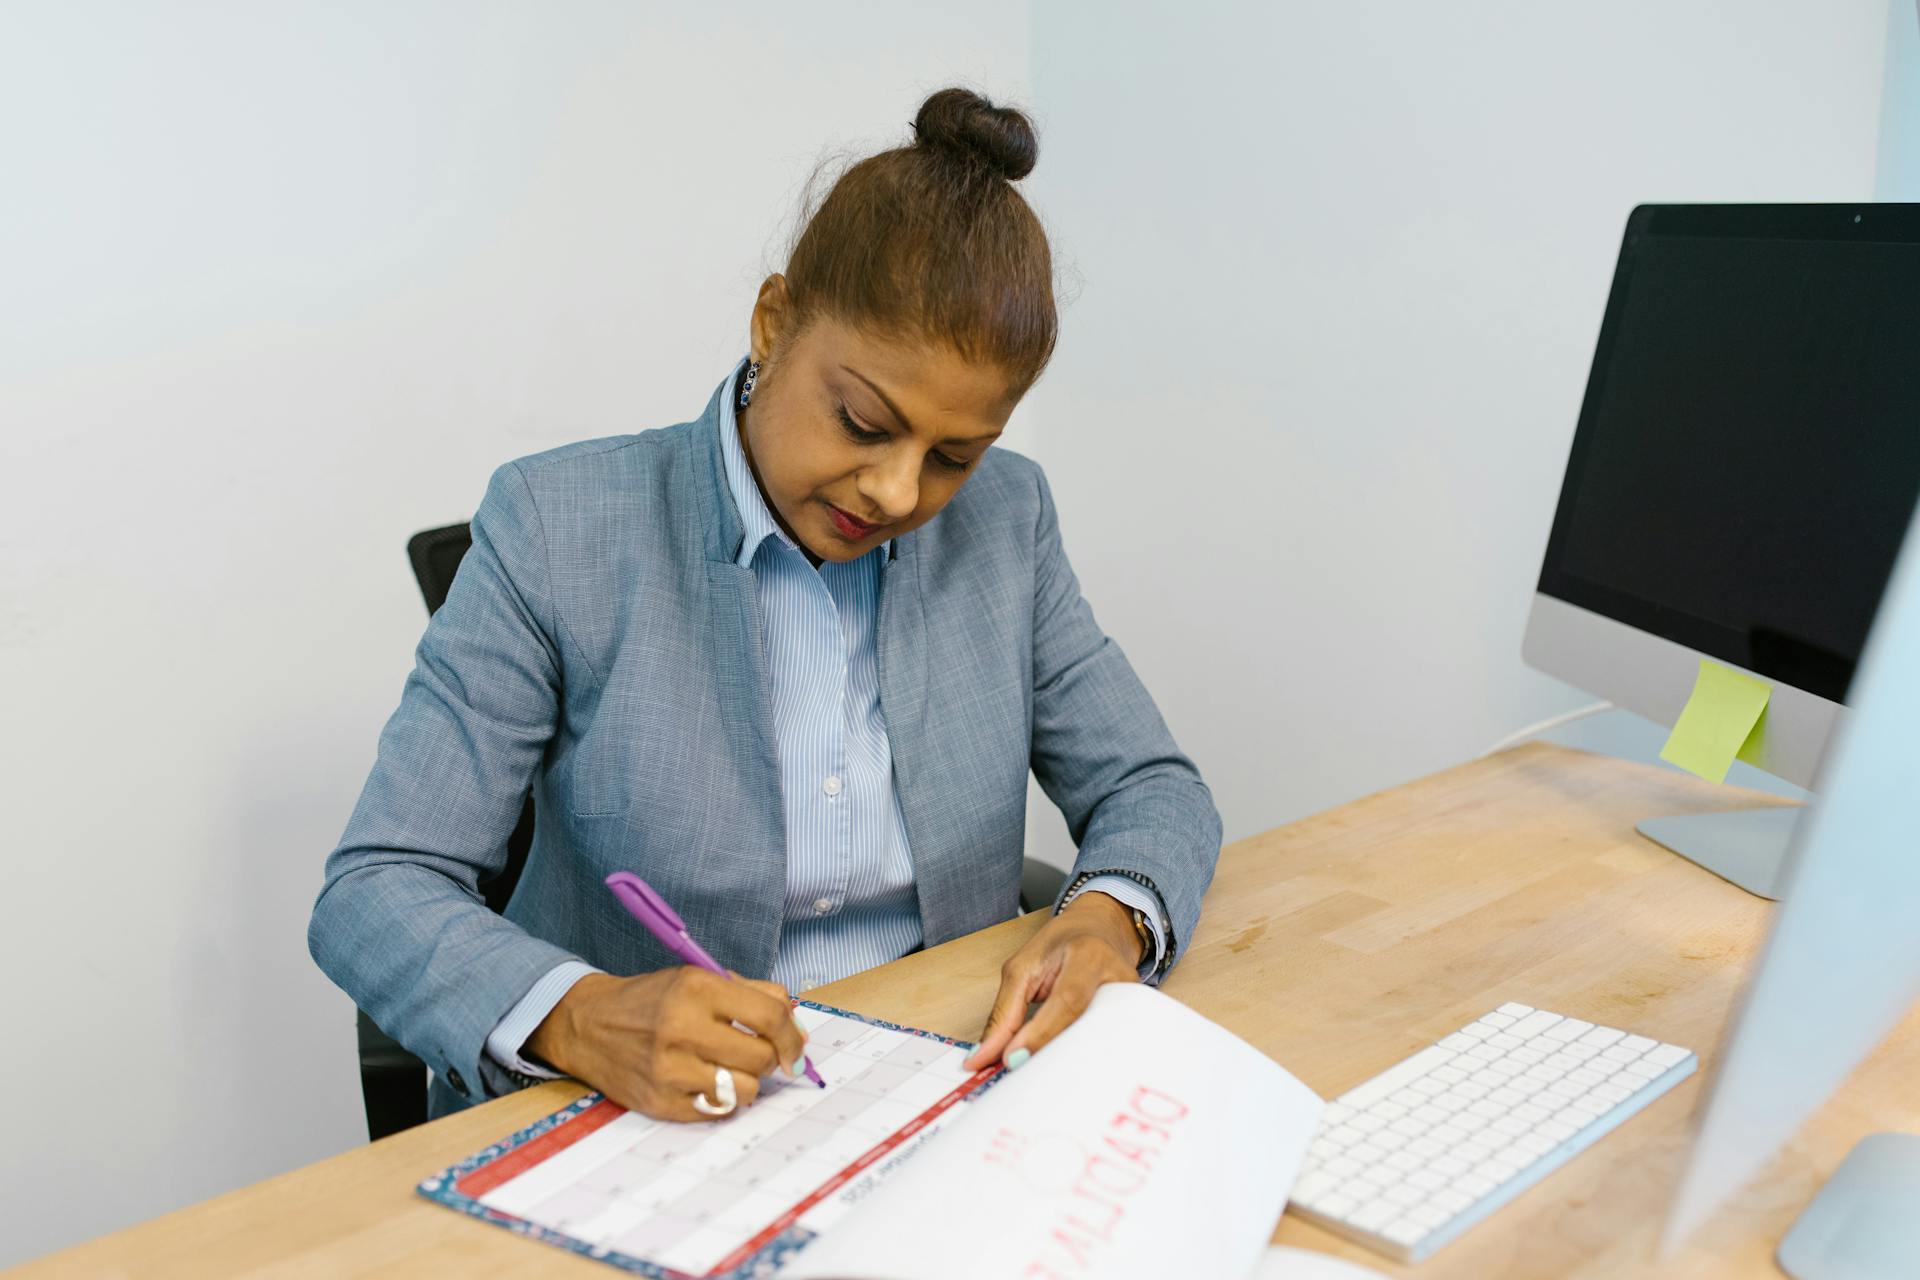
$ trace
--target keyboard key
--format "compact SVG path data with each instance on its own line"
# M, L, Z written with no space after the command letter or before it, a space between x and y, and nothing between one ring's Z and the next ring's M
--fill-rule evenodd
M1336 1218L1345 1218L1361 1203L1353 1197L1342 1193L1335 1193L1320 1200L1312 1207L1323 1213Z
M1588 1060L1584 1065L1583 1069L1593 1071L1604 1076L1611 1076L1620 1070L1624 1064L1616 1060L1607 1058L1603 1055Z
M1563 1018L1541 1034L1549 1039L1562 1042L1570 1042L1577 1039L1595 1025L1575 1018Z
M1499 1010L1481 1016L1478 1022L1499 1029L1503 1029L1513 1025L1519 1018Z
M1365 1167L1361 1162L1350 1155L1343 1155L1327 1161L1323 1167L1328 1174L1343 1180L1351 1177Z
M1644 1055L1648 1061L1663 1068L1671 1067L1684 1060L1689 1054L1689 1050L1670 1044L1661 1044Z
M1451 1114L1467 1107L1474 1099L1462 1093L1457 1088L1435 1098L1433 1105L1445 1112Z
M1428 1096L1411 1088L1407 1088L1399 1091L1389 1097L1388 1102L1409 1109L1425 1104Z
M1334 1102L1327 1105L1322 1115L1322 1128L1331 1127L1344 1123L1355 1113L1355 1109L1343 1103Z
M1566 1074L1565 1069L1544 1061L1527 1069L1525 1077L1539 1081L1544 1084L1553 1082Z
M1494 1153L1493 1147L1476 1139L1462 1144L1455 1148L1454 1155L1471 1167L1491 1158Z
M1548 1119L1551 1113L1547 1109L1536 1104L1529 1102L1516 1107L1512 1114L1512 1118L1519 1120L1530 1126L1536 1126Z
M1339 1101L1358 1108L1366 1108L1374 1102L1395 1092L1407 1083L1424 1075L1436 1067L1447 1064L1456 1056L1450 1047L1431 1045L1394 1065L1378 1075L1340 1096Z
M1424 1162L1422 1158L1406 1150L1402 1150L1390 1154L1384 1163L1387 1167L1408 1175L1423 1167Z
M1630 1074L1646 1080L1651 1080L1665 1074L1667 1068L1654 1063L1648 1058L1643 1058L1638 1061L1625 1064L1622 1070L1623 1075Z
M1506 1002L1495 1011L1500 1014L1516 1018L1523 1018L1535 1012L1533 1008L1516 1002Z
M1610 1110L1616 1104L1590 1094L1584 1097L1574 1100L1572 1107L1595 1116L1601 1115Z
M1476 1021L1462 1028L1458 1034L1465 1036L1476 1041L1484 1040L1488 1036L1494 1033L1496 1029Z
M1406 1184L1401 1184L1390 1188L1383 1195L1383 1199L1403 1208L1423 1203L1426 1198L1426 1192Z
M1410 1090L1421 1095L1426 1098L1430 1098L1446 1091L1449 1083L1437 1079L1432 1076L1428 1076L1414 1082L1409 1086Z
M1502 1157L1496 1157L1482 1162L1471 1171L1472 1175L1484 1178L1498 1185L1509 1180L1520 1171L1520 1166L1510 1162Z
M1438 1126L1427 1135L1429 1140L1451 1147L1468 1140L1468 1132L1454 1124L1450 1123Z
M1530 1066L1542 1062L1547 1055L1541 1051L1524 1045L1509 1052L1507 1060Z
M1505 1135L1510 1138L1519 1136L1530 1131L1531 1126L1526 1122L1513 1115L1506 1115L1492 1122L1489 1127L1491 1131Z
M1520 1076L1511 1081L1508 1087L1524 1097L1530 1097L1546 1087L1545 1082L1528 1076Z
M1555 1119L1550 1119L1538 1125L1536 1132L1558 1144L1564 1142L1574 1136L1579 1130L1578 1125L1565 1123ZM1328 1167L1332 1168L1331 1162Z
M1428 1169L1449 1179L1455 1178L1467 1172L1471 1166L1469 1162L1460 1158L1457 1151L1452 1154L1441 1155L1430 1158Z
M1475 1133L1484 1128L1488 1122L1488 1118L1479 1114L1469 1108L1456 1113L1451 1122L1456 1126L1467 1130L1471 1133Z
M1311 1204L1324 1195L1330 1193L1339 1185L1341 1180L1324 1172L1316 1172L1300 1177L1294 1187L1290 1198Z
M1520 1104L1525 1101L1525 1096L1510 1088L1503 1087L1492 1091L1486 1101L1497 1105L1505 1109L1509 1109Z
M1625 1036L1625 1032L1615 1028L1597 1026L1580 1037L1580 1043L1603 1049L1614 1044Z
M1363 1134L1369 1134L1387 1127L1388 1121L1371 1112L1363 1112L1353 1116L1346 1126Z
M1486 1196L1497 1188L1497 1183L1472 1171L1457 1177L1454 1184L1455 1189L1471 1197L1476 1201Z
M1444 1154L1448 1147L1429 1136L1423 1136L1409 1143L1405 1150L1425 1161Z
M1326 1132L1324 1136L1332 1143L1343 1148L1348 1147L1361 1141L1366 1135L1356 1128L1350 1125L1343 1125Z
M1526 1152L1536 1157L1542 1156L1555 1149L1558 1143L1548 1139L1537 1132L1532 1132L1518 1138L1510 1145L1509 1150L1518 1150Z
M1410 1210L1406 1219L1430 1230L1437 1228L1445 1224L1451 1215L1430 1205L1423 1205Z
M1510 1033L1523 1040L1528 1040L1540 1035L1548 1029L1562 1021L1559 1015L1543 1011L1536 1011L1510 1028Z
M1452 1065L1436 1068L1428 1078L1450 1085L1455 1084L1467 1078L1467 1073Z
M1563 1046L1561 1052L1566 1056L1578 1062L1583 1064L1600 1053L1599 1049L1591 1045L1577 1042Z
M1475 1202L1475 1198L1465 1193L1455 1186L1434 1193L1428 1202L1431 1206L1448 1214L1457 1214L1469 1207Z
M1616 1104L1633 1095L1636 1089L1617 1083L1603 1083L1595 1088L1592 1092L1592 1096Z
M1642 1054L1655 1047L1658 1042L1646 1037L1629 1034L1620 1043L1624 1046Z
M1405 1146L1409 1140L1406 1136L1396 1132L1390 1128L1370 1136L1369 1140L1374 1145L1381 1148L1387 1152L1393 1152Z
M1408 1112L1406 1108L1389 1100L1383 1100L1373 1104L1369 1113L1388 1121L1401 1118Z
M1345 1220L1355 1226L1368 1231L1376 1231L1400 1216L1401 1207L1393 1202L1377 1199L1350 1213Z
M1599 1073L1588 1068L1582 1067L1569 1072L1566 1078L1570 1081L1581 1084L1590 1088L1603 1083L1604 1077Z
M1411 1245L1424 1237L1428 1233L1427 1229L1409 1218L1401 1218L1382 1229L1380 1233L1387 1238L1401 1244Z
M1442 1039L1439 1044L1448 1049L1458 1052L1462 1052L1473 1047L1478 1041L1474 1038L1458 1033L1454 1033Z
M1370 1142L1364 1142L1350 1149L1347 1154L1364 1165L1375 1165L1384 1159L1387 1153L1385 1149Z
M1641 1056L1641 1052L1627 1046L1623 1043L1618 1043L1603 1050L1602 1059L1609 1060L1623 1064L1632 1062Z
M1402 1135L1410 1140L1419 1138L1426 1133L1431 1126L1429 1123L1417 1120L1411 1116L1392 1122L1389 1128L1392 1132Z

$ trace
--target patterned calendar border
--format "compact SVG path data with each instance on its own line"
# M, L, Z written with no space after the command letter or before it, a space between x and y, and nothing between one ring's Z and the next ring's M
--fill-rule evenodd
M487 1207L475 1198L458 1191L457 1184L463 1178L521 1146L548 1133L605 1101L603 1094L592 1092L500 1141L420 1182L415 1191L424 1198L521 1236L574 1252L653 1280L698 1280L683 1273ZM703 1280L763 1280L774 1275L791 1255L813 1240L818 1233L795 1226L775 1237L740 1265ZM976 1043L863 1015L801 998L793 1003L824 1013L966 1049L976 1048ZM1006 1076L999 1071L968 1093L962 1101L972 1102Z

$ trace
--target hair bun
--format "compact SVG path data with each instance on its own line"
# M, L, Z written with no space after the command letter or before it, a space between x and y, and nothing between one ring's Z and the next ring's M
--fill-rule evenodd
M914 122L917 146L954 154L983 163L1001 177L1013 182L1027 175L1037 162L1038 140L1031 121L1018 109L998 106L971 90L955 87L937 91L923 103Z

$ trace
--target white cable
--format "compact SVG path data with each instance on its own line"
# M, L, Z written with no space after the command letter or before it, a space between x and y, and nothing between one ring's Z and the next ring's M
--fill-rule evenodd
M1483 752L1482 756L1494 754L1529 738L1591 715L1614 708L1614 704L1609 701L1599 701L1541 721L1511 733Z

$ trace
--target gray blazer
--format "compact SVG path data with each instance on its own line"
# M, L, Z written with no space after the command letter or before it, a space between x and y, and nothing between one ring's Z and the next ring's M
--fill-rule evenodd
M444 605L431 619L353 815L327 866L308 932L317 964L459 1097L436 1093L435 1112L528 1084L485 1053L487 1034L549 968L572 957L624 975L679 963L623 910L600 881L614 869L636 870L662 893L718 962L746 975L768 975L779 943L786 864L782 808L754 575L733 561L745 535L722 470L717 417L727 382L695 423L567 445L500 466L472 520L472 543ZM1075 874L1120 869L1148 882L1165 903L1169 959L1190 939L1217 859L1222 826L1210 794L1117 646L1100 632L1063 551L1050 492L1036 463L996 446L939 516L895 541L883 571L877 641L881 695L928 947L1017 915L1029 768L1063 813L1078 847ZM530 786L538 823L527 864L503 916L486 908L476 884L497 872Z

